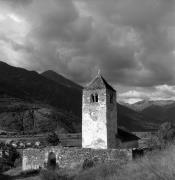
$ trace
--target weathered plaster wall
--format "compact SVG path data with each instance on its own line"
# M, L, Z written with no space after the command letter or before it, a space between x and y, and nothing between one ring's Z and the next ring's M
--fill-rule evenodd
M82 119L82 147L85 148L103 149L107 149L107 130L106 123L107 125L106 118L106 91L105 89L103 90L98 90L90 91L84 90L83 92L83 96ZM91 103L90 100L90 98L91 94L95 94L96 92L98 95L98 102Z
M44 164L47 163L48 157L49 152L54 152L56 156L56 160L60 167L73 168L74 164L78 164L82 165L83 161L86 159L97 159L99 163L113 161L124 161L124 162L132 159L132 150L128 150L124 149L125 150L119 149L105 149L107 150L101 149L92 149L84 148L86 149L80 148L73 148L53 147L46 147L48 148L38 149L25 149L23 152L23 161L22 168L24 171L28 170L37 169L40 167L44 167Z
M116 136L117 132L117 110L116 97L116 93L110 90L107 90L106 102L107 106L107 132L108 144L108 148L117 148ZM112 103L110 100L110 95L112 95Z

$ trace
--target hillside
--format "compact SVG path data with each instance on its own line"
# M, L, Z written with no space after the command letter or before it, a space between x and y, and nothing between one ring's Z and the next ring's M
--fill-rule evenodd
M75 83L52 71L47 71L41 74L34 71L30 71L20 68L14 67L0 61L0 127L12 129L17 130L21 130L21 124L18 110L22 112L23 116L27 116L28 112L34 109L33 111L38 123L37 130L42 131L57 128L63 129L64 131L73 132L81 132L81 115L82 87ZM154 120L145 118L145 116L139 112L134 111L134 110L119 104L118 107L118 125L132 131L142 131L153 129L156 127ZM32 120L26 120L29 127ZM37 109L32 107L36 107L37 105ZM27 119L26 117L23 119ZM57 121L57 125L55 124ZM59 121L59 127L58 126Z
M30 101L37 101L42 102L45 104L49 104L56 107L60 109L66 110L67 112L71 112L76 115L81 116L81 89L78 89L70 88L66 86L61 83L57 83L46 78L34 71L30 71L20 68L14 67L2 62L0 62L0 92L1 96L3 94L18 98L23 99Z
M40 74L43 76L47 78L48 79L63 85L70 88L81 90L82 88L81 86L68 79L61 75L51 70L47 70L49 71L46 71Z
M33 112L36 122L36 127L35 131L39 131L40 132L50 130L57 128L59 131L68 132L75 132L79 131L80 127L81 117L81 89L76 88L73 89L66 86L61 83L57 83L46 78L36 72L14 67L0 61L0 129L18 131L22 130L22 124L21 119L24 119L24 128L27 132L32 126L31 112Z
M146 118L147 120L147 122L153 122L158 125L159 125L164 122L169 121L175 123L175 110L174 112L175 106L175 101L167 100L161 100L157 101L141 101L131 105L127 105L127 107L133 110L142 115L142 117Z
M159 107L174 106L175 102L175 101L171 100L159 100L155 101L147 100L142 100L144 101L140 101L133 104L123 104L126 106L136 111L142 111L150 107L154 106Z
M157 129L158 126L157 125L154 121L155 120L151 119L150 120L145 116L139 112L137 112L123 105L119 104L118 105L118 124L120 127L124 127L131 131L147 131Z
M5 96L7 97L0 97L0 129L14 132L17 131L22 131L30 133L30 132L34 132L38 133L56 130L60 133L64 133L71 132L71 133L79 131L80 127L80 118L75 116L71 113L67 113L52 106L44 104L37 103L33 103L16 98L9 97Z
M147 118L149 119L154 119L154 121L158 124L160 124L164 122L169 121L175 124L175 101L174 103L165 105L163 106L157 105L153 105L146 108L141 112L143 116L149 117Z

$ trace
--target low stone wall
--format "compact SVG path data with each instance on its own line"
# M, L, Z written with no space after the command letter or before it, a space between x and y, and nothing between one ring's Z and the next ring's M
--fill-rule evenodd
M49 153L51 152L55 153L56 157L56 160L59 165L59 167L66 168L64 167L70 168L74 168L72 167L76 164L82 164L85 159L96 159L100 162L117 161L127 161L132 159L132 150L120 149L108 149L106 150L102 149L96 150L98 149L91 149L75 148L55 147L45 147L47 148L39 149L31 149L33 148L23 150L23 159L22 168L24 171L29 170L43 168L44 166L47 162Z

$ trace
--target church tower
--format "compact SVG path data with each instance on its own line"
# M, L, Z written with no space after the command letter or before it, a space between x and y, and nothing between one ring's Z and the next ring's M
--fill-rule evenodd
M82 148L104 149L112 148L116 148L117 122L117 111L116 96L116 92L106 81L99 73L92 81L88 86L83 89L82 111Z

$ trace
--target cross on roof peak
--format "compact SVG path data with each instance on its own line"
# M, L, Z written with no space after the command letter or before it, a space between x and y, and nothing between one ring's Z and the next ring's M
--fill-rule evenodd
M98 69L98 75L101 75L101 69Z

